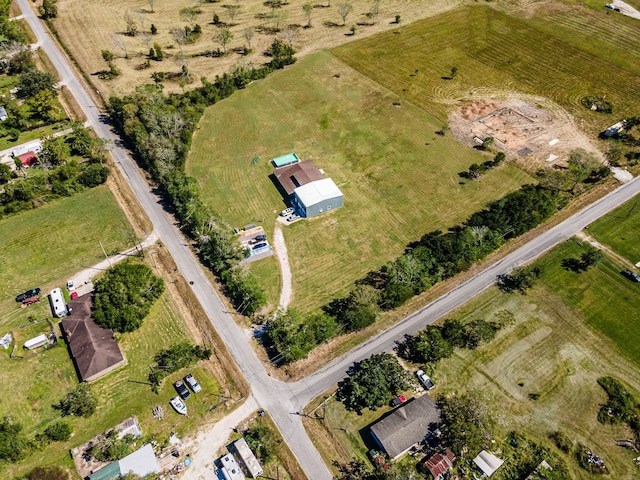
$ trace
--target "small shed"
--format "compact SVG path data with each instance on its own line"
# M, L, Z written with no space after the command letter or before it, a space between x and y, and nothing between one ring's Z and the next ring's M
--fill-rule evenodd
M300 158L298 157L296 153L290 153L285 155L277 157L272 159L272 163L275 168L279 168L300 162Z
M432 456L424 463L424 467L429 470L434 479L435 480L439 480L452 466L455 461L455 456L451 450L447 449L444 454L440 453L437 453Z
M483 474L487 476L487 477L491 477L495 472L505 461L488 452L483 450L475 457L473 461Z
M4 121L8 119L8 115L5 106L0 106L0 121L4 122Z
M20 161L22 166L25 167L29 167L34 165L38 163L38 158L36 154L32 151L29 151L25 153L17 156L16 158Z
M30 350L37 348L44 345L48 342L48 338L46 334L42 334L34 338L30 339L25 342L24 347L25 349Z
M120 473L122 477L132 472L140 477L144 477L154 473L160 473L161 470L151 444L147 444L119 461Z

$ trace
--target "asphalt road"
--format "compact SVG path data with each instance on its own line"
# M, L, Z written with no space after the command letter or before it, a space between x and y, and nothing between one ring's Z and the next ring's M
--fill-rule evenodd
M204 310L252 387L253 394L260 405L271 414L286 441L308 476L314 480L331 480L330 473L302 426L300 412L309 401L341 380L350 365L373 354L392 349L404 335L414 333L456 308L491 285L498 275L509 273L513 268L528 262L579 231L590 223L640 192L640 178L629 182L519 249L427 306L308 377L298 382L288 383L275 380L269 376L254 351L247 336L231 317L208 281L197 259L186 245L184 239L161 207L126 150L120 146L119 138L111 131L106 119L87 93L70 67L68 58L63 55L26 0L16 0L43 49L57 69L62 80L74 96L85 113L90 124L99 136L114 141L112 155L150 219L159 238L173 257L181 272L187 280L194 282L192 287Z

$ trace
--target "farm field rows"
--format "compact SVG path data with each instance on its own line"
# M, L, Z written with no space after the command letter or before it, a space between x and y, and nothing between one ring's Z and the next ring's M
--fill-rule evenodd
M550 16L543 8L539 17L524 20L485 6L466 6L372 37L333 49L335 55L367 76L443 119L453 107L468 99L509 96L520 93L542 96L567 109L570 113L583 120L591 133L599 132L621 116L637 114L640 109L640 101L635 92L640 91L640 65L636 52L630 52L628 46L637 43L639 32L632 20L621 16L607 16L605 11L578 10L565 13L566 6L558 6L559 13ZM615 114L603 115L586 109L578 103L583 96L604 95L614 105ZM454 65L458 70L454 79L446 79Z
M432 376L437 386L430 394L435 397L450 392L485 392L500 417L499 435L516 430L551 448L565 459L576 479L597 478L579 467L573 457L557 450L548 435L558 429L568 433L573 442L582 442L604 459L613 478L630 480L637 477L637 468L633 463L634 452L615 445L616 440L632 436L626 427L599 424L596 415L606 396L596 381L599 377L609 375L619 378L632 388L636 395L640 391L640 333L629 321L640 308L640 298L637 294L638 286L619 275L620 268L608 259L586 272L578 273L566 270L561 265L563 259L577 257L586 249L572 238L536 262L544 272L539 284L525 294L506 294L493 287L448 316L466 322L478 319L492 321L506 309L515 316L516 324L499 332L493 341L474 350L456 349L453 356L436 364ZM367 425L382 415L388 408L372 412L366 409L362 417L348 412L333 398L328 401L325 414L321 408L315 411L320 420L312 418L304 419L312 438L328 463L335 459L344 462L355 456L364 458ZM307 413L323 400L319 398L307 408ZM423 366L413 365L414 370Z
M314 309L347 290L356 279L402 252L408 242L431 230L453 226L491 201L533 179L514 166L506 165L487 174L477 181L461 184L457 174L475 162L479 163L489 158L461 145L450 136L441 137L433 133L442 126L437 120L409 103L393 106L398 97L351 69L325 51L305 58L292 67L254 84L206 110L195 134L187 163L187 173L198 179L204 199L233 227L259 222L271 236L276 215L286 205L269 177L273 170L268 160L279 155L295 151L303 160L312 159L344 192L345 206L328 214L284 228L293 277L294 305L306 311Z

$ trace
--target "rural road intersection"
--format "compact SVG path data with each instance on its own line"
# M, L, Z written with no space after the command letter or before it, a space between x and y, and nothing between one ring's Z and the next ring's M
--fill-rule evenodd
M332 476L304 429L301 416L297 414L313 398L334 385L345 376L345 372L352 363L366 358L372 354L390 350L406 334L414 333L456 308L494 283L497 276L508 273L515 267L528 262L570 237L590 223L640 192L640 177L623 185L588 207L541 235L419 311L302 380L288 383L271 378L255 353L249 339L232 318L208 281L200 263L159 203L159 198L153 194L128 152L121 146L121 141L108 124L108 119L88 94L72 69L70 63L35 14L27 0L17 0L18 5L37 38L40 45L58 71L62 81L74 96L87 117L89 123L99 136L115 142L111 154L151 221L159 239L173 257L183 276L193 283L192 288L206 313L251 386L253 396L261 407L269 412L303 469L312 480L330 480Z

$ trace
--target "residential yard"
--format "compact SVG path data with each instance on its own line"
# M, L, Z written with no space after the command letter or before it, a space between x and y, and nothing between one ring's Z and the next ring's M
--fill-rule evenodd
M36 465L51 464L64 465L75 471L68 449L83 443L96 434L115 425L132 415L137 415L146 439L154 438L161 444L168 436L170 431L174 431L180 436L197 429L204 418L223 409L217 394L224 393L224 389L208 371L207 362L188 370L193 373L203 388L202 392L188 399L189 419L174 412L168 404L169 399L176 395L172 383L186 374L186 369L175 373L165 378L158 395L153 394L147 380L149 365L153 363L153 357L158 350L180 340L189 339L186 326L175 305L165 293L158 301L140 329L132 333L118 335L118 343L127 361L126 366L92 383L92 389L98 400L98 409L90 419L67 417L73 427L74 435L70 441L52 444L44 450L35 452L20 464L6 466L2 474L12 478L27 472ZM62 341L57 347L29 359L15 360L8 359L8 352L1 355L0 360L6 381L13 386L11 398L3 397L0 401L0 415L10 415L23 424L25 433L31 437L42 430L53 421L60 418L59 413L50 407L56 403L79 382L65 345ZM166 412L161 422L152 417L152 407L160 404Z
M379 1L379 16L372 18L366 15L372 11L372 3L367 0L352 1L353 11L348 15L345 27L338 11L338 4L329 2L312 2L311 21L312 28L305 28L308 18L302 7L304 2L284 2L280 8L271 8L261 0L245 0L232 22L229 13L232 2L204 2L200 4L201 12L193 20L203 28L200 38L193 43L183 45L182 50L187 57L193 85L198 85L202 76L212 79L240 63L265 63L269 60L262 55L276 37L281 37L283 33L277 34L275 19L279 19L279 29L286 30L288 26L295 31L293 45L300 56L329 47L342 44L352 40L350 28L355 24L357 31L355 38L394 28L395 15L400 15L403 22L410 22L454 7L461 1L447 2L443 0L409 2ZM153 13L148 1L111 0L98 2L87 2L83 0L60 0L57 4L59 13L54 22L56 30L82 69L107 99L109 93L129 92L141 83L152 83L151 74L155 72L180 72L180 66L176 63L180 50L170 30L183 28L190 23L179 15L182 8L194 6L194 1L186 0L153 3ZM116 56L116 64L123 74L113 80L101 81L95 73L108 69L101 55L101 50L111 50ZM214 37L226 25L234 36L225 49L230 53L222 57L191 56L208 51L224 50ZM149 68L143 68L150 48L158 42L166 56L163 62L151 61ZM134 38L124 35L126 28L125 16L127 11L133 19L139 32ZM129 59L125 59L125 51L115 46L113 38L118 33L126 47ZM180 81L164 82L168 91L181 91ZM244 33L249 28L255 32L249 43ZM248 45L253 51L245 56L239 50ZM221 23L217 27L212 23L214 14L218 15ZM157 35L148 35L152 24L158 29Z
M539 8L529 9L526 20L508 15L488 6L466 6L365 39L333 49L335 55L362 73L406 99L444 119L453 108L471 100L495 97L509 97L519 94L530 94L542 96L558 104L580 119L579 126L594 135L626 115L636 115L640 108L640 101L636 93L640 88L640 59L638 51L627 47L640 41L640 31L637 27L637 20L618 15L608 15L603 7L593 10L580 6L561 4L545 4ZM604 95L615 107L612 115L593 112L581 106L580 100L584 95ZM454 79L449 79L452 67L458 68Z
M640 207L637 206L639 199L636 197L612 212L590 225L588 233L599 242L608 246L634 264L640 261L640 249L638 244L640 228Z
M638 286L619 275L620 268L607 259L588 272L578 273L565 270L561 265L563 259L579 256L586 249L574 240L569 240L538 261L544 272L541 282L526 294L502 294L494 286L450 316L465 322L480 318L491 321L499 311L507 309L516 316L516 324L500 332L494 341L473 351L456 349L452 357L438 363L432 376L438 388L431 392L434 396L451 391L486 392L500 415L500 432L505 434L514 429L552 448L565 459L576 479L592 479L596 477L579 468L573 457L562 454L548 437L552 431L561 430L569 434L574 442L582 442L605 460L613 479L636 479L638 471L632 459L636 454L615 444L616 439L631 437L626 427L603 425L597 422L597 411L607 396L596 381L599 376L609 375L619 378L636 391L640 392L640 333L629 320L637 317L640 301ZM341 404L332 399L327 402L326 420L305 419L305 423L324 458L329 462L336 458L343 461L355 456L361 458L366 451L359 431L384 412L365 412L362 417L345 411ZM321 403L324 397L307 406L307 413ZM322 417L322 408L317 408L313 414Z
M406 101L394 107L398 97L351 69L325 51L305 58L292 67L254 84L206 110L194 137L186 172L199 180L204 199L232 226L260 223L271 238L277 213L286 206L270 178L273 168L269 162L272 157L294 151L303 159L312 159L344 192L344 207L311 220L298 222L284 229L293 278L294 304L306 312L315 309L349 289L353 281L402 252L408 242L432 230L457 224L489 202L533 179L514 166L508 165L492 171L477 181L461 184L457 173L487 158L461 145L450 136L441 137L434 133L442 126L436 119ZM254 165L256 154L261 159Z
M56 286L61 286L69 276L83 268L93 265L104 259L100 242L108 253L126 250L128 246L128 224L107 186L103 185L76 195L44 204L38 208L7 217L0 222L0 241L3 247L0 253L0 326L13 325L17 305L14 300L16 295L29 288L41 287L44 293Z

